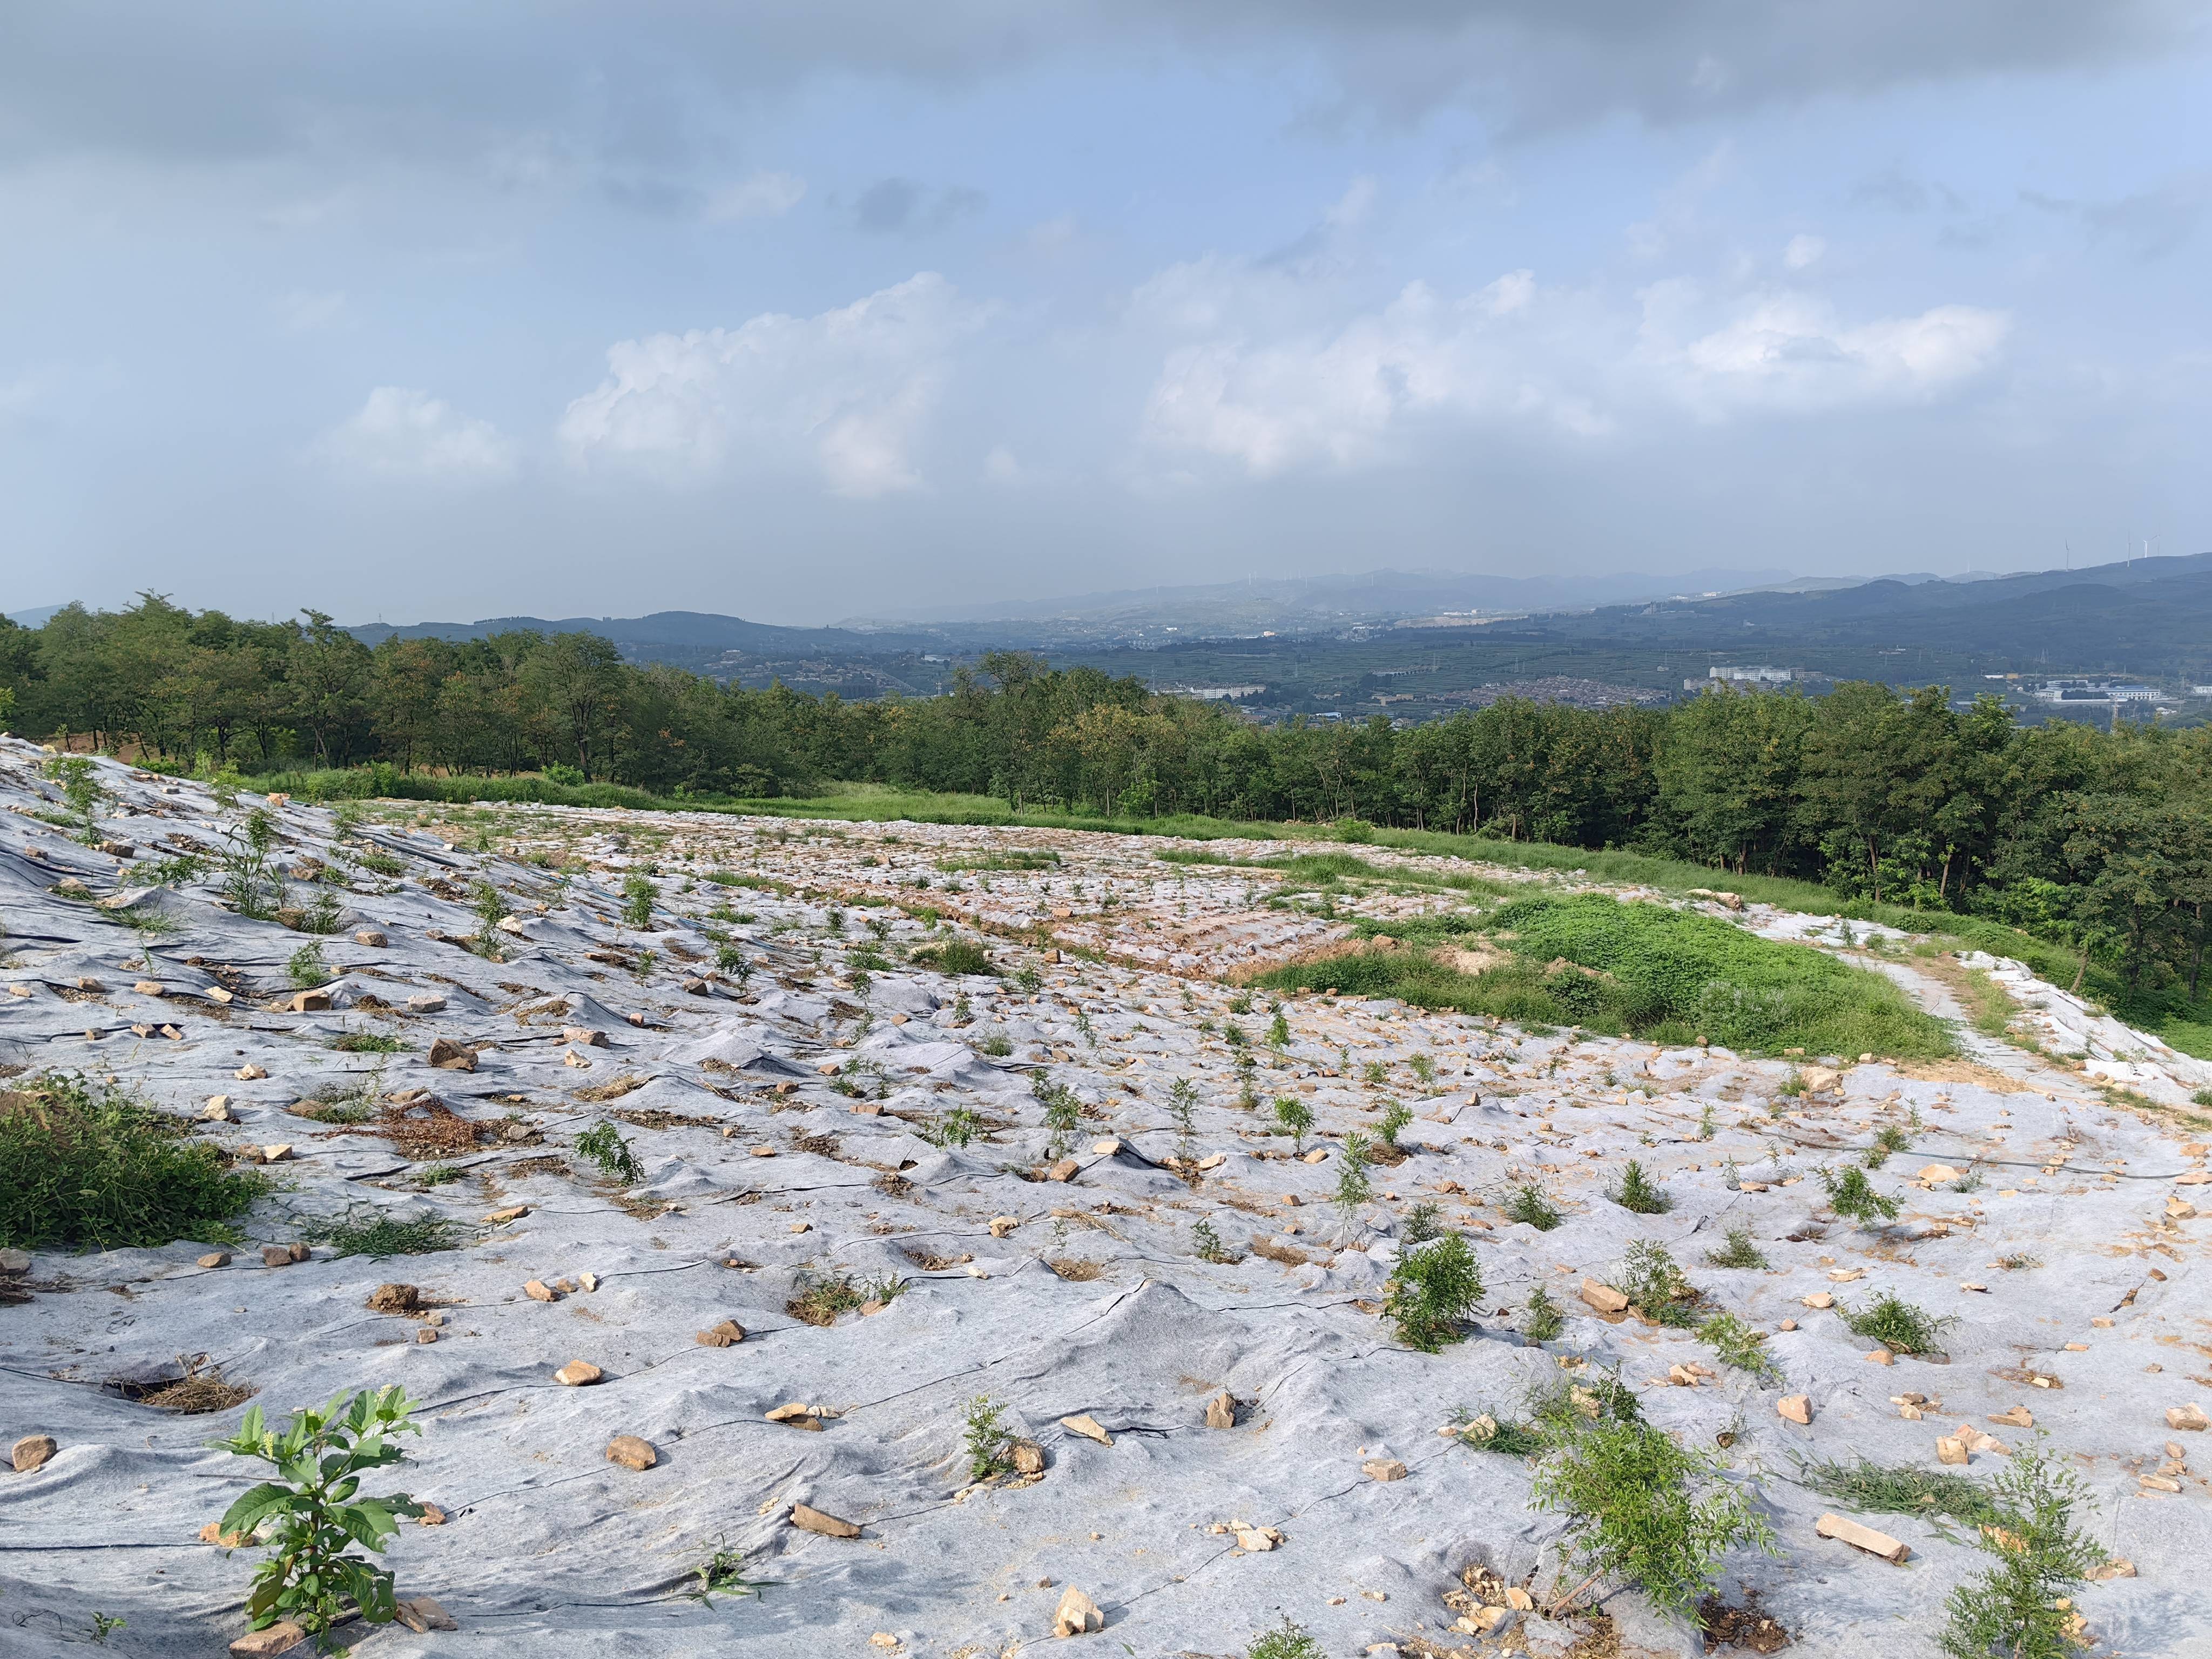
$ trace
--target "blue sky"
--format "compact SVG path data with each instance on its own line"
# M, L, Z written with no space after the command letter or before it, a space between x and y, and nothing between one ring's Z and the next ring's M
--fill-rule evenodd
M352 620L708 609L793 623L1261 572L2014 569L2212 545L2204 218L2212 201L2204 3L1756 5L1735 0L1545 6L1530 0L1127 3L817 4L316 7L86 4L0 23L0 607L125 601L139 587L261 616L311 605Z

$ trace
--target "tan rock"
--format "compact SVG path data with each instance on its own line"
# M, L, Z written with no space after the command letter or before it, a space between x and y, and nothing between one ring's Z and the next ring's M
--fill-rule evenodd
M261 1254L264 1267L274 1268L292 1264L294 1258L289 1245L270 1244L263 1247Z
M1863 1358L1866 1362L1885 1366L1893 1365L1894 1362L1894 1353L1886 1346L1866 1353Z
M1920 1184L1930 1188L1952 1184L1961 1178L1961 1172L1952 1166L1942 1164L1931 1164L1919 1170L1915 1178Z
M1778 1413L1784 1419L1803 1425L1809 1425L1813 1417L1813 1410L1808 1395L1799 1394L1785 1396L1778 1402Z
M384 948L388 942L386 935L381 930L371 927L363 927L356 930L353 938L357 944L368 948Z
M327 987L298 991L292 997L289 1003L290 1010L295 1012L323 1012L329 1011L332 1005L331 992Z
M1971 1460L1968 1447L1963 1439L1955 1436L1939 1436L1936 1442L1936 1452L1940 1462L1945 1465L1961 1466L1968 1464Z
M420 1306L419 1287L409 1284L388 1282L378 1285L367 1298L366 1305L371 1310L386 1314L406 1314L415 1312Z
M197 1258L197 1265L203 1268L212 1269L228 1266L232 1259L228 1252L218 1250L208 1253Z
M165 994L165 987L161 981L148 980L140 980L134 984L133 989L137 994L150 997L160 997Z
M239 1080L247 1081L265 1079L269 1074L266 1068L256 1063L251 1062L237 1069L234 1075Z
M304 1628L289 1620L280 1620L264 1629L250 1632L233 1641L228 1650L238 1659L264 1659L289 1651L307 1640Z
M991 1236L995 1238L1004 1238L1020 1225L1019 1218L1009 1215L1001 1215L992 1218L988 1224Z
M1076 1588L1070 1586L1066 1589L1055 1611L1054 1621L1054 1636L1066 1637L1104 1629L1103 1613L1091 1598Z
M1283 1534L1276 1528L1260 1528L1245 1526L1232 1526L1231 1529L1237 1538L1238 1547L1245 1552L1254 1553L1272 1552L1284 1541Z
M856 1524L801 1504L793 1504L791 1515L792 1523L798 1528L827 1537L848 1539L861 1536L862 1528Z
M417 1633L457 1631L459 1625L435 1599L426 1595L398 1600L395 1603L396 1616L408 1629Z
M604 1031L576 1026L563 1027L561 1038L563 1042L578 1046L605 1048L609 1047L609 1038Z
M217 1095L209 1098L199 1115L203 1121L222 1122L234 1121L228 1096Z
M1094 1141L1091 1149L1094 1154L1103 1157L1115 1155L1121 1150L1122 1143L1118 1138L1109 1137Z
M1361 1466L1362 1473L1370 1480L1385 1483L1406 1480L1408 1472L1406 1465L1400 1460L1376 1457L1365 1460Z
M1803 1305L1814 1310L1823 1310L1833 1308L1835 1302L1832 1293L1826 1291L1817 1291L1808 1295L1802 1298Z
M2021 1429L2032 1428L2034 1424L2033 1415L2024 1405L2017 1405L2005 1412L1990 1415L1989 1421Z
M554 1371L555 1379L564 1386L580 1387L598 1383L605 1374L598 1366L580 1359L569 1362Z
M2125 1557L2115 1556L2088 1570L2084 1577L2093 1582L2105 1582L2119 1578L2130 1578L2137 1576L2137 1569L2132 1560Z
M501 1207L487 1213L483 1219L488 1224L502 1225L526 1217L530 1212L530 1206L524 1205L515 1205Z
M1016 1474L1024 1476L1041 1474L1046 1468L1046 1457L1042 1447L1032 1439L1017 1438L1010 1443L1009 1454Z
M1898 1565L1904 1563L1911 1554L1909 1547L1900 1540L1856 1522L1831 1513L1820 1516L1815 1528L1817 1536L1836 1540Z
M1090 1414L1079 1414L1059 1419L1061 1426L1072 1432L1093 1440L1104 1446L1112 1446L1113 1441L1110 1433Z
M743 1341L745 1336L744 1329L733 1319L725 1319L714 1326L696 1333L696 1340L698 1345L725 1349Z
M58 1447L53 1437L44 1434L33 1434L21 1437L14 1443L11 1451L11 1461L15 1471L19 1474L36 1472L57 1454Z
M2172 1430L2202 1431L2212 1427L2212 1420L2201 1407L2192 1402L2183 1406L2166 1408L2165 1417L2167 1426Z
M654 1466L658 1462L657 1450L650 1443L638 1437L624 1434L613 1437L604 1451L605 1460L636 1471L641 1471Z
M1209 1398L1205 1411L1205 1425L1211 1429L1226 1430L1236 1427L1236 1401L1231 1395L1224 1390Z
M1525 1612L1534 1611L1534 1599L1529 1591L1517 1585L1507 1585L1504 1590L1507 1608L1514 1611Z
M526 1282L523 1289L526 1297L534 1301L549 1304L560 1300L560 1292L539 1279L533 1279Z
M1592 1278L1585 1277L1580 1288L1580 1299L1600 1313L1624 1313L1629 1306L1629 1299L1624 1293Z
M435 1068L474 1072L477 1067L477 1055L472 1050L451 1038L439 1037L434 1041L428 1055L428 1064Z
M1047 1179L1057 1182L1067 1182L1080 1172L1080 1166L1073 1158L1063 1158L1051 1165L1046 1173Z
M1309 1164L1317 1164L1325 1161L1328 1155L1327 1148L1316 1147L1304 1155L1303 1161Z

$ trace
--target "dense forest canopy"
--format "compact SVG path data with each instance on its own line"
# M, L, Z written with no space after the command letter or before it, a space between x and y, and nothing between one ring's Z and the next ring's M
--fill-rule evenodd
M317 612L297 623L245 623L149 596L119 613L66 608L35 631L0 622L0 712L26 733L133 751L152 763L254 773L300 764L489 775L535 770L684 797L802 795L830 779L994 795L1015 805L1126 817L1185 813L1268 821L1335 819L1670 854L1731 872L1817 878L1849 896L1982 915L2092 949L2140 991L2198 1000L2212 881L2212 728L2016 726L1995 697L1957 710L1939 687L1902 695L1881 684L1844 684L1826 696L1714 691L1672 708L1589 711L1511 700L1403 730L1385 720L1255 727L1223 706L1154 694L1139 682L1009 653L988 655L939 699L866 702L733 688L663 665L632 665L598 635L515 632L465 641L390 638L373 649Z

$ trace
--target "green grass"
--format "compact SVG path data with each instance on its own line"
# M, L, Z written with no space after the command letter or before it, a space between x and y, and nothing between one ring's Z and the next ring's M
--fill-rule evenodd
M231 1243L239 1237L234 1222L268 1188L256 1173L228 1171L216 1146L191 1139L189 1127L114 1088L97 1088L86 1079L49 1073L0 1092L0 1246L19 1249L158 1247L180 1239Z
M916 947L908 953L909 959L915 965L926 967L948 975L990 975L998 971L981 945L965 939L953 939L939 945Z
M459 1224L444 1218L427 1217L404 1222L380 1216L362 1223L349 1217L337 1220L310 1223L302 1232L311 1242L327 1245L337 1256L384 1257L436 1253L456 1249L463 1243Z
M1705 1259L1710 1265L1718 1267L1741 1269L1765 1269L1769 1265L1768 1260L1759 1249L1747 1228L1739 1226L1728 1230L1724 1249L1705 1252Z
M1510 1220L1528 1224L1540 1231L1547 1231L1560 1225L1563 1219L1561 1212L1550 1200L1540 1187L1533 1182L1525 1182L1516 1188L1510 1195L1498 1208Z
M1395 998L1423 1006L1685 1044L1703 1037L1734 1049L1764 1053L1796 1046L1819 1054L1869 1053L1931 1059L1954 1052L1948 1031L1887 980L1804 946L1765 940L1728 922L1657 904L1587 895L1509 901L1480 924L1512 957L1477 975L1459 972L1434 949L1477 925L1474 916L1448 916L1391 927L1409 947L1332 957L1324 964L1291 964L1261 975L1253 982L1280 990L1310 989L1322 978L1347 996Z
M362 1032L345 1034L334 1040L331 1046L340 1052L391 1054L404 1052L406 1044L396 1036L377 1033Z
M1943 1332L1960 1322L1956 1316L1932 1316L1918 1306L1905 1302L1893 1292L1884 1291L1859 1310L1838 1306L1844 1322L1853 1334L1881 1342L1893 1352L1911 1355L1933 1352Z
M1855 1465L1834 1460L1808 1464L1801 1473L1805 1486L1863 1512L1887 1513L1949 1519L1976 1526L1994 1518L1995 1510L1985 1485L1965 1476L1905 1466L1888 1468L1861 1457Z

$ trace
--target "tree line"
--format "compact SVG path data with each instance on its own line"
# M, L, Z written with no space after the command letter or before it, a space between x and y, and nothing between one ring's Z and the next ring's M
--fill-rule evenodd
M1944 690L1845 683L1825 696L1717 690L1668 709L1585 710L1511 700L1404 729L1384 719L1255 726L1226 707L1152 693L1140 682L1012 653L988 654L939 698L862 702L735 687L661 665L631 665L597 635L514 632L459 641L392 637L372 647L316 611L284 623L242 621L149 596L120 612L66 608L35 630L0 624L0 707L22 731L201 770L386 765L455 775L541 772L560 781L605 781L678 798L805 795L830 779L996 796L1021 809L1131 818L1188 814L1268 821L1342 821L1668 854L1732 872L1817 879L1850 896L1987 916L2096 951L2136 988L2199 999L2212 885L2212 732L2146 726L2017 726L1998 697L1954 708Z

